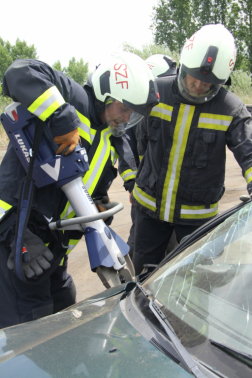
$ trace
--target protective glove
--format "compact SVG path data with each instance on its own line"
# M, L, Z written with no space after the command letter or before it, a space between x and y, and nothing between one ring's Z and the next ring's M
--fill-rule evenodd
M104 211L108 210L108 207L107 209L106 204L110 203L110 200L108 196L103 196L103 197L98 199L94 199L94 202L99 212L104 212ZM108 225L110 225L112 223L113 217L112 215L111 217L105 218L102 220Z
M22 265L23 271L26 277L30 279L41 275L43 272L51 267L50 261L52 261L54 257L53 253L48 249L40 238L34 234L27 228L25 232L24 239L24 245L22 257ZM7 262L7 265L10 270L14 271L15 265L14 263L15 259L15 255L14 240L11 245L11 252Z
M133 195L131 191L129 194L129 201L132 205L133 203L133 198L132 200Z
M55 143L59 145L60 145L56 152L56 154L68 155L69 154L74 150L78 143L79 145L81 141L79 134L78 129L79 128L77 128L66 134L60 136L56 136L54 139Z

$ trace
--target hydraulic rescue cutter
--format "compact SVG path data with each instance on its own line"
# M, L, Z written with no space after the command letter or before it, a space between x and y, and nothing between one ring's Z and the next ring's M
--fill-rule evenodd
M62 155L56 155L55 151L58 147L55 143L47 123L43 122L43 131L36 155L33 159L32 179L36 187L40 188L49 185L54 184L64 192L76 216L70 219L60 219L55 222L50 222L49 226L51 230L77 230L84 233L89 256L90 264L92 271L96 272L106 288L119 285L123 282L131 281L134 277L134 268L131 260L128 254L129 250L129 246L109 227L104 223L103 219L109 217L123 209L123 204L119 202L114 202L103 205L108 209L103 212L98 212L93 200L89 194L83 182L83 177L85 173L89 169L88 156L85 148L77 146L73 152L66 156ZM33 151L33 142L35 133L37 117L24 108L20 103L15 102L8 106L5 111L1 116L1 121L9 138L12 145L16 152L18 157L26 172L28 172L29 166Z

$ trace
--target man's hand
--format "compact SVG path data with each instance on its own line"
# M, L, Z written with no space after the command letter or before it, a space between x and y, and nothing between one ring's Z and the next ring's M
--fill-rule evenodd
M52 261L54 257L51 251L48 249L40 238L34 234L27 228L25 232L24 241L24 245L22 259L22 265L23 271L26 277L30 279L41 275L43 272L51 267L50 261ZM15 258L14 241L11 246L12 251L8 259L7 264L8 268L14 271L15 265Z
M94 199L94 202L96 206L98 211L100 212L104 212L104 211L108 210L108 207L106 207L106 204L110 203L110 200L108 196L103 196L102 198L98 199ZM102 220L108 225L112 224L113 216L109 216L111 217L105 218Z
M129 195L129 201L132 205L133 204L132 197L132 192L130 192Z
M78 130L78 128L77 128L66 134L60 136L56 136L54 140L56 144L60 145L57 151L56 150L56 154L68 155L69 154L74 150L78 143L80 144L80 138Z

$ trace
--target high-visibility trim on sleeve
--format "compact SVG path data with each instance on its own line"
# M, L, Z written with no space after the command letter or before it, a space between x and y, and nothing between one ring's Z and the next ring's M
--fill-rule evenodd
M171 119L173 107L165 104L163 103L159 103L157 106L153 107L151 112L150 115L156 117L169 121L171 121Z
M215 130L222 131L227 131L233 119L233 117L229 116L215 114L205 113L201 113L199 119L198 128L202 128Z
M47 90L32 103L28 109L28 111L29 111L35 115L43 121L44 121L62 105L66 102L56 87L55 85Z
M122 178L124 182L128 181L132 179L135 179L136 178L137 170L135 171L131 171L133 170L129 169L125 171L120 174L120 175Z
M143 155L139 155L139 161L141 161L143 157Z
M156 210L156 199L153 197L149 195L139 188L135 182L135 185L133 191L133 195L136 200L143 206L153 211L154 213Z
M7 202L0 200L0 219L4 214L5 212L9 210L12 206L7 203Z
M218 203L210 204L210 208L206 208L204 205L196 206L181 205L181 210L180 217L183 219L200 219L209 218L215 216L218 212Z
M245 172L244 176L247 182L248 185L252 180L252 167L248 169L245 171Z

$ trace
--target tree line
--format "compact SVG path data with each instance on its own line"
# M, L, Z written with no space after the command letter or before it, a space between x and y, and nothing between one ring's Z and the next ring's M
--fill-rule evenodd
M159 45L165 45L173 52L179 52L187 39L196 31L206 24L215 24L220 23L224 25L234 36L237 49L236 69L252 72L252 0L160 0L154 9L151 28L153 32L155 43Z
M13 61L17 59L38 59L37 50L33 44L29 46L27 42L17 39L14 45L11 45L9 41L4 41L0 36L0 87L3 81L3 76L6 70ZM52 67L56 70L60 71L67 75L68 77L73 79L81 85L83 85L87 79L88 75L88 63L85 63L82 58L78 62L74 57L68 61L70 62L67 67L62 67L60 61L55 62Z

